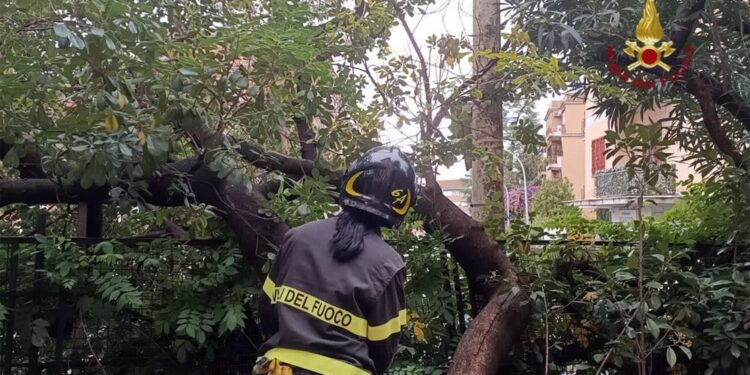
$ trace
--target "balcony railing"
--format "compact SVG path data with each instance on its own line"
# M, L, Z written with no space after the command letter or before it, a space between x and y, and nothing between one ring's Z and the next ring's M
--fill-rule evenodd
M561 136L565 131L565 126L563 125L557 125L557 126L551 129L547 129L546 136L548 140L553 139L559 139Z
M629 179L627 170L624 168L613 168L603 170L597 173L595 177L596 194L597 198L629 196L640 195L640 179L641 173L636 173L632 181ZM648 189L643 193L646 195L674 195L676 186L675 179L671 177L660 176L655 186Z
M547 161L548 161L547 169L550 170L557 170L561 169L562 163L562 156L549 156Z

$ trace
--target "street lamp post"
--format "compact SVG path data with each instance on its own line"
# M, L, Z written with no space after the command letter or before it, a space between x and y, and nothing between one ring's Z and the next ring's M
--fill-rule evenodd
M503 186L505 194L505 227L507 231L509 228L509 223L510 219L509 212L509 193L506 185L504 183Z
M525 215L526 223L529 224L530 222L529 216L528 193L528 189L525 169L521 161L516 154L513 154L513 158L517 161L521 168L522 172L524 187L524 197L525 211Z

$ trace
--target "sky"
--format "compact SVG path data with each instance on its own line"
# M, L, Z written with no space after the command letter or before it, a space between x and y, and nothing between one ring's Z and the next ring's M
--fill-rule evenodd
M424 55L429 55L425 40L431 35L441 36L447 34L458 36L470 37L472 30L472 0L437 0L435 4L429 7L426 15L416 15L407 20ZM386 128L381 134L381 140L386 144L398 146L408 151L408 146L414 139L418 131L417 124L405 125L400 129L395 128L396 119L386 119ZM403 27L399 25L393 28L389 46L395 54L412 55L414 50ZM462 159L451 167L441 167L438 171L438 179L442 180L463 178L469 176ZM536 102L536 110L541 122L552 97L547 97ZM471 65L467 59L462 59L455 70L459 74L465 75L471 73ZM440 129L447 127L448 123L443 123ZM447 134L447 129L442 131Z

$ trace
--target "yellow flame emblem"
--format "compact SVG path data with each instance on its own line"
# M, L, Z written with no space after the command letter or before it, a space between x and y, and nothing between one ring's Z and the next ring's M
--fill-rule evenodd
M406 189L405 195L403 189L392 190L391 195L395 198L392 203L392 209L398 214L402 216L406 214L410 206L411 200L411 194L410 190ZM398 208L397 205L401 205L401 208Z
M661 42L664 36L663 30L655 4L654 0L646 0L642 16L636 28L635 35L642 45L635 41L626 41L627 48L623 51L630 56L638 60L627 67L631 71L639 67L643 67L649 69L658 66L666 71L670 71L671 67L662 61L662 58L672 55L675 51L672 47L672 42Z
M345 186L345 192L347 193L353 197L359 197L363 195L355 190L354 185L356 179L362 175L364 171L359 171L350 177Z

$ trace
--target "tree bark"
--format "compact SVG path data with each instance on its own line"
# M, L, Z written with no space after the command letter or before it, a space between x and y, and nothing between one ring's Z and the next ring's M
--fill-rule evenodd
M745 162L741 154L727 134L718 115L716 105L711 93L710 87L701 76L692 74L687 80L686 89L690 94L694 96L701 108L703 116L703 123L711 138L721 152L730 158L735 166L742 167Z
M520 289L515 295L513 291L498 292L481 311L471 323L460 342L449 371L450 374L494 375L502 363L506 361L512 349L526 329L530 315L530 305L528 301L528 295Z
M296 127L301 150L301 158L309 160L315 160L317 156L317 145L314 143L315 135L309 123L306 119L298 117L294 117L294 121Z
M484 96L473 108L471 121L473 141L474 146L482 152L502 158L503 154L502 117L502 103L496 99L497 86L494 84L499 81L498 73L492 70L478 78L477 84ZM492 0L475 0L473 5L474 25L473 45L475 51L490 49L497 51L500 47L501 36L500 2ZM485 215L488 199L498 192L502 193L502 165L498 166L496 170L488 170L489 166L482 160L487 158L474 158L471 165L472 185L471 200L472 206L471 211L473 216L482 222ZM486 66L491 65L491 59L484 57L478 57L474 62L474 74L480 73Z
M512 346L517 343L525 329L530 315L530 307L527 294L520 286L521 282L515 267L497 242L487 235L482 224L466 214L445 196L437 185L429 184L422 189L421 198L414 210L431 218L430 229L443 229L456 240L447 245L448 250L466 272L470 284L486 304L468 327L457 347L449 374L495 374L499 366L506 361L510 354Z

